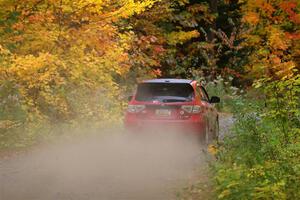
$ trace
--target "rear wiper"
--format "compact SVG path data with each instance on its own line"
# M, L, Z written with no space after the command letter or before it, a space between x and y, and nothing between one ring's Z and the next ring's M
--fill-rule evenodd
M162 100L163 103L174 102L185 102L190 101L188 99L182 100L184 99L166 99Z

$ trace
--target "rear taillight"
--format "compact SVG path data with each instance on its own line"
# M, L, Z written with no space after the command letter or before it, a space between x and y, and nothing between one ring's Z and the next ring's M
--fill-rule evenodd
M128 105L127 111L130 113L138 113L145 109L145 105Z
M195 105L196 106L190 105L184 105L180 107L182 108L181 109L188 113L195 114L200 113L201 111L201 106Z

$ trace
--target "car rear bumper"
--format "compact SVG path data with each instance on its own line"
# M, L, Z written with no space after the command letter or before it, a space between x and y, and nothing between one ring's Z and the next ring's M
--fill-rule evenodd
M149 131L153 132L163 130L168 130L177 132L181 132L185 133L190 132L198 134L202 134L205 130L206 125L203 117L198 115L199 116L194 116L189 119L181 120L169 120L165 119L161 120L145 119L139 119L133 116L126 116L124 122L125 127L130 131Z

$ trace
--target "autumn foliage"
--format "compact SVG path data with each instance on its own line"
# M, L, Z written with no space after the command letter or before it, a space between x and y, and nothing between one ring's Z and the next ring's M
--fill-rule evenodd
M252 81L252 88L245 99L235 104L235 114L237 121L232 131L232 136L228 137L220 147L219 158L216 168L217 199L298 199L300 195L299 190L300 184L299 155L300 127L300 56L299 51L300 47L299 28L300 6L299 1L291 0L272 0L268 1L258 0L244 0L241 9L243 15L242 19L243 31L239 36L244 40L241 44L242 48L247 48L248 55L244 58L248 59L243 67L246 73L242 75Z
M218 92L226 97L224 105L233 104L238 111L239 121L236 126L235 137L220 148L220 165L216 172L218 199L296 199L298 194L299 178L300 83L299 79L300 61L300 5L299 0L130 0L0 0L0 148L25 147L62 134L65 127L94 127L101 128L113 124L120 124L127 97L132 91L136 82L144 79L156 77L169 77L198 79L208 83L212 91L217 91L220 80L224 82ZM234 95L228 95L224 93L234 90ZM246 98L238 91L246 91ZM251 103L245 103L248 99Z
M26 127L32 130L32 126L44 126L45 124L72 123L79 121L92 121L97 124L112 122L118 120L122 101L120 93L123 88L119 84L121 79L125 78L131 67L130 57L138 54L129 55L135 35L129 31L121 31L116 23L129 17L142 12L153 5L154 1L135 2L131 1L68 1L44 0L9 1L1 0L0 4L1 8L0 15L0 91L1 101L0 108L1 112L0 116L1 142L0 146L22 143L22 138L27 138L26 133L21 131ZM11 136L12 132L20 127L17 139ZM12 142L6 144L8 137L14 138ZM34 137L29 140L35 141Z

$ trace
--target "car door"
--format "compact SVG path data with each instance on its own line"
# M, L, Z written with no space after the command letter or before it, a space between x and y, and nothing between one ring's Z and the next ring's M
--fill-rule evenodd
M209 121L210 115L210 107L209 100L205 94L202 90L200 85L197 85L196 90L198 97L199 95L199 100L201 101L204 117L206 121L207 130L209 129L210 125L209 126L210 120Z
M208 124L208 128L210 132L211 133L215 131L216 125L217 113L214 105L210 103L210 99L208 94L204 87L202 86L200 86L200 89L203 96L203 102L205 102L206 115Z

